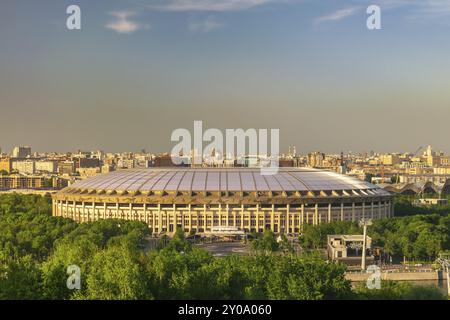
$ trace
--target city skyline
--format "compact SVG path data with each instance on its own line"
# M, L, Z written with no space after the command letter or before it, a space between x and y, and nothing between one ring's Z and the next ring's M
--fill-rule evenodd
M0 5L0 38L3 44L0 59L0 107L3 120L0 130L2 150L9 151L16 145L32 145L35 150L62 152L72 150L138 151L144 148L153 152L168 152L173 145L169 135L176 128L191 128L194 120L203 120L206 126L220 128L280 128L280 150L286 150L291 144L304 153L314 150L337 153L342 150L390 152L415 149L432 143L435 149L449 153L447 120L450 116L447 74L450 70L447 35L449 30L450 5L444 1L272 1L268 0L210 1L74 1L82 10L82 30L72 31L66 29L66 8L73 1L8 1ZM382 30L367 31L365 7L376 3L382 8Z
M416 150L400 150L389 152L385 152L378 150L369 149L359 150L343 150L336 152L331 152L328 150L313 149L307 150L299 150L298 146L292 145L288 146L286 149L280 150L279 156L288 156L290 155L305 156L311 153L322 153L326 155L364 155L368 156L385 155L405 155L407 154L419 156L427 154L427 149L431 148L434 154L448 154L442 149L435 148L434 145L429 144L427 145L418 147ZM15 155L16 149L21 148L30 148L31 152L30 155L39 154L69 154L84 153L88 152L92 153L101 152L109 154L124 154L128 153L133 154L152 154L156 155L167 154L171 154L170 150L157 151L149 150L142 148L138 150L115 150L93 149L85 149L77 148L70 150L65 150L61 151L57 150L37 150L32 146L26 145L20 146L12 144L13 146L10 150L6 150L0 146L0 155L10 156L13 158L18 158ZM247 153L243 154L236 154L236 156L257 156L261 154L254 154Z

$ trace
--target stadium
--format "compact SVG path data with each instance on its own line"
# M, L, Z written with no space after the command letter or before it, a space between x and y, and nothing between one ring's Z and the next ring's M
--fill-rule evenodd
M53 215L70 218L78 222L85 222L109 218L144 221L155 234L172 233L178 228L183 228L186 232L213 233L218 230L232 229L241 232L261 232L269 228L276 233L299 233L303 224L317 224L335 221L358 221L363 218L376 219L393 216L393 201L390 193L372 184L347 176L320 170L305 168L282 168L274 175L261 175L259 168L191 168L173 167L117 171L78 182L53 195Z

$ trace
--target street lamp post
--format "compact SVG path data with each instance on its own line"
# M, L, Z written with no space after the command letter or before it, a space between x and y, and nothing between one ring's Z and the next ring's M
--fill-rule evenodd
M360 222L360 227L362 224L363 228L363 241L362 256L361 267L362 271L365 271L366 269L366 248L367 244L366 240L367 236L367 226L372 224L372 221L369 219L361 219Z

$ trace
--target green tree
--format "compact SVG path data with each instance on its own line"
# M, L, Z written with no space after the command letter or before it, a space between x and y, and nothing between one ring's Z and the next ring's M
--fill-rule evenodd
M75 298L80 299L109 300L124 300L147 299L152 297L148 289L148 279L144 269L142 263L139 259L138 254L127 247L114 246L98 252L93 258L86 280L86 290L79 293Z
M429 286L420 286L405 282L391 281L381 281L381 289L370 289L364 284L359 284L356 288L353 297L360 300L446 300L446 298L441 291L437 287Z
M252 247L255 251L268 253L278 251L279 249L279 245L276 238L275 234L270 230L266 229L263 233L262 235L256 237L251 243Z
M40 285L41 279L41 273L35 260L29 255L15 259L7 257L0 258L0 300L33 300L42 299L42 294Z

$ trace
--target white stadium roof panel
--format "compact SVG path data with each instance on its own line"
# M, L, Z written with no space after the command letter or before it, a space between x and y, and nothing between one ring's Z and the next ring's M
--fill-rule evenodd
M274 175L262 175L260 169L256 168L192 168L175 167L169 168L134 169L113 172L78 182L67 189L119 190L135 191L175 191L186 192L195 191L199 192L206 191L233 191L237 192L244 191L248 192L261 191L296 191L365 190L369 189L374 190L376 195L383 195L388 193L377 186L361 180L332 172L303 168L282 168Z

